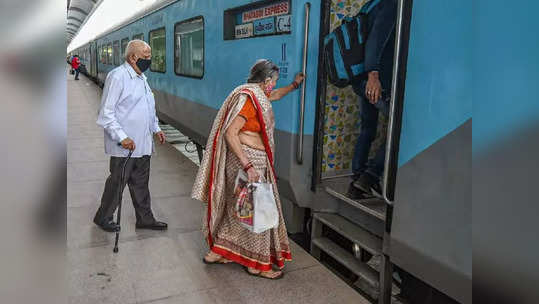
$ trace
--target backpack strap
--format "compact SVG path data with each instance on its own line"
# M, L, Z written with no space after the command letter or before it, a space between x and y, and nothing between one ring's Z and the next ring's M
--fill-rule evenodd
M368 2L364 4L360 10L360 13L367 14L382 0L369 0Z

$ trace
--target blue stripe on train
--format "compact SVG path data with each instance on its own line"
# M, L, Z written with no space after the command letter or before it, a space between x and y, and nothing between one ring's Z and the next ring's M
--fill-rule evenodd
M414 3L409 46L407 72L402 127L399 152L399 167L472 117L472 70L473 62L472 58L473 32L472 14L471 10L461 10L466 2L462 0L446 2L418 1Z

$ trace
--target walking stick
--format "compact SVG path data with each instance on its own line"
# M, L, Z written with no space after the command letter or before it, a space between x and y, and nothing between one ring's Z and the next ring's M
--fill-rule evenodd
M120 225L121 213L122 199L123 189L123 185L125 178L125 170L127 163L131 157L133 150L130 150L123 164L122 168L122 172L120 178L120 179L119 202L117 215L117 219L116 223L119 227ZM116 230L115 241L115 245L113 251L115 253L119 252L118 245L120 228L117 232Z

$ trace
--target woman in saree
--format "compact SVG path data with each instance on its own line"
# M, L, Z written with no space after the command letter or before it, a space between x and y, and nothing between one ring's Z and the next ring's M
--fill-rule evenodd
M279 74L279 68L269 60L260 59L251 67L247 83L236 88L227 97L215 118L207 143L203 158L193 188L192 197L208 204L203 221L203 232L210 249L203 259L206 264L235 262L244 266L249 274L270 279L280 279L283 275L284 262L291 260L290 248L280 202L273 163L274 143L273 136L275 124L271 101L279 100L293 90L298 88L304 77L301 73L297 74L294 80L290 85L274 90ZM247 173L249 182L255 182L261 179L272 184L279 215L279 226L260 233L254 233L243 227L236 218L235 209L236 200L234 191L235 181L240 169ZM279 270L272 270L275 265Z

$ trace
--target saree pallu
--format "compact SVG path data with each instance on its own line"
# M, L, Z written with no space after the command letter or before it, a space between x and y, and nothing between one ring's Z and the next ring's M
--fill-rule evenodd
M273 264L280 268L284 268L284 261L291 260L290 249L275 177L271 160L274 149L273 135L274 127L274 121L271 103L260 88L252 83L237 88L228 96L216 117L210 133L204 154L193 188L192 197L207 203L207 207L203 220L203 232L210 248L214 252L234 262L263 271L271 270ZM251 232L240 225L235 216L234 208L236 200L234 196L234 185L238 170L242 168L240 161L237 157L227 146L224 135L228 127L240 111L247 98L247 94L258 101L261 108L261 115L264 121L267 140L267 150L270 154L265 151L257 150L242 144L243 152L251 161L260 174L266 177L267 182L272 183L276 202L279 213L279 226L259 234Z

